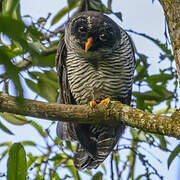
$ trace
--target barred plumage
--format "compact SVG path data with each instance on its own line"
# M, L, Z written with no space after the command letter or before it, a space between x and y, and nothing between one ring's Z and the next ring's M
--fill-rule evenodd
M60 90L60 103L69 104L87 104L89 101L94 100L98 102L108 97L112 100L120 101L126 104L130 104L134 70L135 68L135 61L134 54L130 38L124 30L108 17L96 11L87 11L76 15L69 21L65 29L65 34L60 42L57 54L57 69L59 74ZM124 130L125 126L122 124L118 126L93 125L87 124L67 123L59 122L57 128L57 133L60 138L65 140L76 141L78 142L77 151L74 157L74 162L77 169L92 168L96 168L109 154L113 149ZM92 47L86 53L84 49L84 44L91 35L93 39Z

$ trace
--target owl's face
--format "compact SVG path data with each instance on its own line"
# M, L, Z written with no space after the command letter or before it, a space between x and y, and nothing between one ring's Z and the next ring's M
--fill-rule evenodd
M119 27L113 20L106 16L98 12L92 11L86 11L72 18L68 24L68 28L70 35L74 37L74 39L79 47L86 52L93 52L98 50L99 49L112 49L116 42L120 40L120 32Z

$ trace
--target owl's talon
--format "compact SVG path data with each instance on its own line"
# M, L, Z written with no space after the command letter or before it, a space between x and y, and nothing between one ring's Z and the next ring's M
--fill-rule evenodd
M107 99L101 100L102 101L98 104L109 104L110 100L110 98L105 98Z
M91 102L89 103L91 107L95 107L97 105L96 101L92 100L93 101L89 101Z

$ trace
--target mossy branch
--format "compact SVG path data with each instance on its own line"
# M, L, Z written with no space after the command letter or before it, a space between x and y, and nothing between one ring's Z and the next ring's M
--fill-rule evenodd
M98 105L97 107L93 108L87 105L64 105L53 103L48 103L31 100L25 99L24 100L23 104L19 105L15 97L2 93L0 93L0 112L7 112L22 115L34 117L44 119L59 121L73 122L84 123L96 123L111 124L109 125L123 123L129 126L138 128L146 132L156 133L158 134L170 136L180 139L180 110L178 110L171 116L160 116L134 108L127 105L122 104L119 102L111 102L107 105Z

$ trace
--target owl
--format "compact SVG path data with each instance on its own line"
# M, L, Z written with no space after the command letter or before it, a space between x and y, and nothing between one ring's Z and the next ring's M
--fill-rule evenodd
M81 105L91 103L92 106L97 103L106 103L106 100L119 101L125 104L130 104L134 72L135 68L135 57L131 40L127 33L109 17L97 11L85 11L76 14L68 21L65 27L65 31L63 36L60 40L58 47L56 59L56 65L59 78L60 89L59 100L59 104L76 104ZM115 125L91 124L82 124L75 122L68 123L59 121L57 127L57 134L60 139L77 142L77 149L74 158L75 167L79 170L86 169L96 168L103 162L113 149L117 143L125 128L124 124Z

